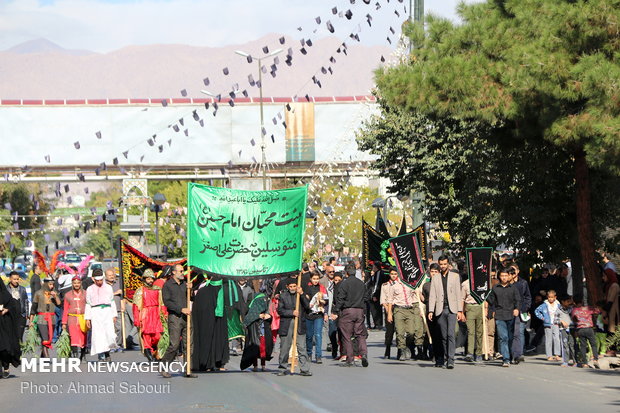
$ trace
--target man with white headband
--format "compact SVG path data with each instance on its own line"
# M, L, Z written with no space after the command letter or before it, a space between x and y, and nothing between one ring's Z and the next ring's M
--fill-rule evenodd
M93 271L93 276L94 284L89 287L86 292L86 302L85 317L88 328L92 330L91 337L91 355L97 354L100 361L110 361L110 350L116 347L116 337L114 325L116 321L117 313L116 305L114 301L114 292L111 286L104 282L104 278L103 271L98 268Z

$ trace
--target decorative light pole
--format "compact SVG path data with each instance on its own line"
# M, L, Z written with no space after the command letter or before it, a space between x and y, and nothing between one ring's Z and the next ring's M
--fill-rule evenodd
M156 249L156 256L159 257L160 252L159 233L159 226L158 213L162 210L162 206L166 201L166 197L160 193L156 193L153 197L153 202L151 205L151 211L155 212L156 217L155 224Z
M266 152L265 133L263 133L264 127L263 98L262 69L262 60L268 58L272 57L282 52L284 49L277 49L262 57L256 58L245 52L238 50L234 53L247 58L249 62L252 59L257 59L258 65L258 83L260 102L259 100L260 112L260 123L261 145L261 158L262 180L263 191L267 189L267 180L266 171L267 167L266 158Z
M114 248L113 229L113 224L117 222L117 217L114 209L109 209L106 215L106 219L109 224L110 230L110 243L111 247L114 252L113 253L112 258L114 258L116 254L116 249Z
M390 206L391 208L391 203L388 201L392 198L395 198L402 202L404 202L410 198L406 195L389 195L386 199L379 197L374 200L371 205L373 208L382 209L384 221L387 225L388 221L388 212Z
M317 220L318 214L312 208L308 207L306 211L306 216L305 214L306 219L312 219L313 221L314 228L313 237L313 246L315 246L316 248L317 242Z

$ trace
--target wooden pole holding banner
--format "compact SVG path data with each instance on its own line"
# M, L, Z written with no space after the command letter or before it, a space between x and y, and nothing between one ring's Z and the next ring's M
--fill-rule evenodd
M487 311L485 310L486 300L482 303L482 313L483 335L483 344L484 360L488 360L489 356L488 351L488 343L487 322Z
M124 298L122 299L121 300L121 327L122 341L122 345L125 350L127 350L126 335L125 317L125 313L126 307ZM121 276L122 278L122 273Z
M422 318L425 330L428 337L429 342L432 346L433 343L429 328L427 322L425 314L425 304L422 303L422 301L419 301L419 305L420 315Z
M125 291L124 281L123 262L123 257L122 250L123 252L122 244L123 240L120 236L117 238L118 248L117 252L118 256L118 264L120 281L121 293L121 322L122 344L124 349L127 350L126 336L125 315L126 308Z
M191 318L191 312L187 315L186 330L186 355L185 360L187 364L186 367L186 375L189 376L191 375ZM191 270L188 269L187 274L187 308L191 310Z
M294 329L292 345L293 352L293 356L291 362L291 367L290 371L292 375L295 369L297 352L296 347L297 342L299 318L300 296L299 291L296 296L296 301L295 310L298 314L294 319ZM297 287L299 288L301 285L301 271L297 278Z

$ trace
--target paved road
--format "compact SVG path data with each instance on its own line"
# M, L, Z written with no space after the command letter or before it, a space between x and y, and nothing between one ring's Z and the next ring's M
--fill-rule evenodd
M23 373L14 369L12 378L0 380L1 411L94 412L271 412L444 412L475 412L496 411L525 413L542 409L558 412L603 412L620 411L620 373L562 367L548 362L542 357L529 357L525 363L505 369L494 363L473 365L457 360L455 370L435 369L430 362L400 362L382 359L382 333L372 331L369 339L370 367L341 368L336 361L328 360L322 365L312 364L313 377L278 377L273 372L255 373L237 371L239 358L232 357L228 372L204 373L194 380L176 376L168 380L151 373ZM114 389L115 394L66 394L72 384L103 384ZM169 394L121 394L121 383L154 385ZM28 385L43 385L49 383L64 386L61 394L31 394ZM113 360L144 361L136 351L113 355ZM267 366L273 370L277 366L272 362Z

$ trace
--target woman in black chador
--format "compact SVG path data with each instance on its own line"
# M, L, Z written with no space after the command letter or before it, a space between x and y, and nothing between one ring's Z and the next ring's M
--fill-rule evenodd
M21 352L18 334L21 316L20 311L20 306L18 301L12 297L5 284L0 279L0 357L1 373L3 377L8 377L9 364L17 368L20 364Z

